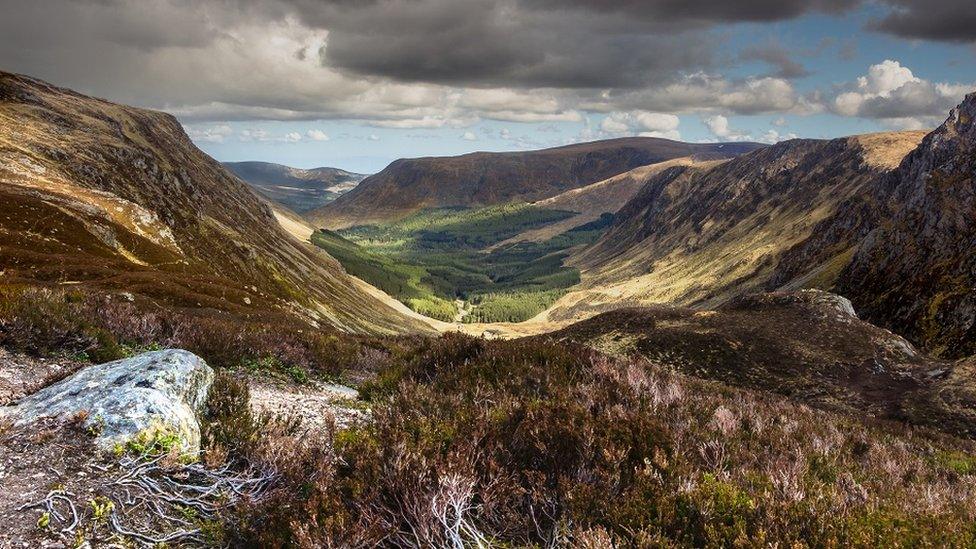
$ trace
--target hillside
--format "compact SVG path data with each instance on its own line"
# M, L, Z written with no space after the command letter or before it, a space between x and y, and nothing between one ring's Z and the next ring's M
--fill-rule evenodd
M691 144L655 138L634 137L592 142L536 151L495 153L481 152L452 157L432 157L397 160L379 173L365 179L353 190L325 206L306 214L318 226L333 229L400 219L423 209L449 207L475 207L518 201L531 202L547 198L612 177L634 168L675 158L718 152L731 155L747 152L761 146L753 143Z
M175 118L166 114L123 106L88 97L20 75L0 73L0 267L6 284L85 286L99 291L126 292L150 303L195 309L213 309L247 317L269 313L288 314L355 332L395 332L422 327L355 288L337 262L322 251L294 240L278 224L270 209L248 187L193 145Z
M583 271L583 290L613 296L613 301L714 305L738 295L766 287L783 255L812 235L817 224L838 212L847 199L867 193L924 136L920 131L825 140L791 140L743 155L715 167L676 166L656 174L617 214L613 224L599 241L568 261ZM822 269L818 280L807 280L807 286L829 287L843 264L834 270ZM796 267L797 272L808 272L813 264L812 260Z
M354 188L366 175L354 173L336 168L324 167L309 169L302 169L266 162L249 161L247 162L224 162L224 167L247 183L265 197L288 208L294 212L301 213L321 207Z
M533 205L542 208L575 212L574 216L533 230L527 231L501 243L503 245L521 241L541 242L585 224L598 220L603 214L613 214L626 204L643 186L651 176L671 167L678 166L711 166L721 162L717 155L703 155L694 157L684 157L639 167L601 181L582 187L564 192L556 196L535 202ZM717 157L707 161L707 157Z
M837 290L849 296L865 318L904 334L940 355L958 357L976 353L976 200L976 92L950 113L945 123L926 137L918 148L905 158L897 170L884 180L872 205L875 213L870 219L877 219L840 278ZM847 223L847 216L838 216L837 223Z
M975 393L972 381L972 364L943 361L925 357L899 336L857 319L848 300L816 289L792 293L759 294L738 298L714 310L704 311L665 305L625 309L604 313L544 337L586 344L616 354L637 355L689 375L720 381L731 386L775 392L818 407L852 414L904 421L973 436Z

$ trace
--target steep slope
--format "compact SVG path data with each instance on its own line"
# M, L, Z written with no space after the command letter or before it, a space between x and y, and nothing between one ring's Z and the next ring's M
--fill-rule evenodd
M837 290L849 296L864 317L899 332L941 355L953 357L976 353L976 200L976 93L972 93L951 113L945 123L926 137L918 148L905 158L898 169L884 180L874 201L877 223L867 235L840 278Z
M355 288L339 265L327 254L294 240L277 223L271 211L248 187L195 147L173 116L97 100L20 75L0 73L0 270L6 283L49 284L80 284L104 290L128 292L174 306L217 309L247 316L269 311L287 312L351 331L388 332L423 327Z
M667 305L616 310L591 318L544 337L582 343L616 354L638 355L694 376L717 380L733 386L776 392L822 408L903 421L971 435L976 427L976 387L972 379L973 363L943 361L926 357L897 335L857 319L848 300L816 289L792 293L759 294L738 298L714 310L702 311Z
M599 241L570 261L584 272L583 288L613 295L616 300L714 305L740 294L765 288L782 256L811 235L815 225L832 216L847 199L868 192L892 166L891 158L905 156L923 136L921 132L863 136L828 140L792 140L746 154L711 168L675 166L652 177L645 186L619 211L612 227ZM843 266L824 274L824 278L832 280Z
M366 176L335 168L325 167L309 169L300 169L273 163L249 161L247 162L224 162L224 166L264 196L300 214L323 206L356 187Z
M635 195L652 176L674 166L714 166L721 162L717 155L702 155L694 157L684 157L639 167L607 179L579 188L567 191L553 197L534 202L533 206L555 210L575 212L574 216L545 226L522 233L501 243L503 245L521 241L542 242L570 230L599 219L602 215L615 213Z
M365 179L353 190L320 209L307 214L317 225L331 229L344 228L354 225L399 219L424 208L493 205L517 200L526 201L540 200L620 174L636 167L681 157L716 152L733 155L753 150L761 145L746 143L709 144L687 144L663 139L635 137L594 142L528 152L489 153L479 152L453 157L433 157L397 160L379 173Z

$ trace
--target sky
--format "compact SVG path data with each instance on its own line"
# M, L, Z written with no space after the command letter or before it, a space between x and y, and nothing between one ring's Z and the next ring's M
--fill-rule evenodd
M221 161L261 160L299 167L333 166L363 173L376 173L396 158L541 148L614 137L644 135L696 142L750 140L770 143L798 137L825 138L868 132L936 127L965 94L976 91L976 0L343 0L0 0L0 70L22 73L106 99L173 113L199 147Z

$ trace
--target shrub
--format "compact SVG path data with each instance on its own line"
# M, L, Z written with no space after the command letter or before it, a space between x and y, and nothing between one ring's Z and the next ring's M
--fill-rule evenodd
M166 347L186 349L200 356L213 366L220 368L238 368L264 361L299 382L311 375L337 379L345 370L359 370L359 363L368 353L385 350L392 342L353 337L302 324L293 317L241 318L214 311L179 311L144 307L117 296L40 288L6 288L0 289L0 346L39 356L59 355L100 362L126 357L138 352Z
M742 391L672 373L647 363L609 359L583 348L536 340L486 341L454 334L392 354L388 367L362 389L373 405L372 424L336 434L334 454L324 454L302 466L319 473L313 484L302 470L290 482L299 489L278 494L302 524L262 507L262 522L244 536L253 543L319 546L459 546L485 544L508 546L588 545L720 547L777 546L968 546L974 543L976 484L963 475L974 453L970 443L931 434L870 425L768 396Z

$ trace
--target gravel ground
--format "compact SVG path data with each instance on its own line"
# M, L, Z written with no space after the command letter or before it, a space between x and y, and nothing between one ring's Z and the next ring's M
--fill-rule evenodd
M35 358L12 353L4 349L0 349L0 406L8 405L53 383L73 373L86 364L62 358Z
M334 420L339 429L366 422L369 417L369 410L358 400L358 391L345 386L315 382L300 385L271 380L252 380L250 383L251 405L256 412L264 412L301 418L304 427L315 430L325 428Z

